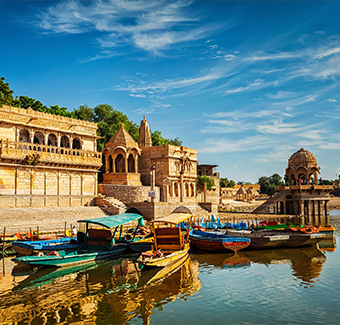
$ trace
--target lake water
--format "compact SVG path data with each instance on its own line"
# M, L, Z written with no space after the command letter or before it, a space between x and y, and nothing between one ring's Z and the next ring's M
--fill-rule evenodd
M252 252L240 252L237 257L230 254L190 254L190 258L180 267L163 276L151 270L140 272L135 264L136 254L126 258L71 269L41 270L32 275L28 269L15 267L10 259L0 260L0 324L204 324L340 324L340 251L332 240L322 244L322 248L281 249ZM340 210L332 210L331 221L336 228L335 241L340 238Z

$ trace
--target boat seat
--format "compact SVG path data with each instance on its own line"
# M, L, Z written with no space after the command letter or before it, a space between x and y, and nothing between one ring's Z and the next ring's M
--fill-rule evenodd
M173 227L169 228L159 228L155 229L156 234L157 246L159 249L168 250L178 250L182 248L182 245L184 241L183 234L181 237L180 235L180 231L179 227Z
M95 238L112 239L113 235L111 231L112 230L106 229L89 229L88 232L88 237L91 238Z

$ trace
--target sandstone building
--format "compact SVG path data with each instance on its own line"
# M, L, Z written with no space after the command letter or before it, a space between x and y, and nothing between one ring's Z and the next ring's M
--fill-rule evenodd
M28 109L6 106L1 106L0 111L0 204L2 208L21 207L59 207L78 206L89 204L97 193L97 173L102 163L101 153L96 151L97 125L93 123L39 112Z
M197 150L191 149L187 147L170 145L152 146L150 131L148 124L145 118L141 121L139 137L137 142L127 133L122 125L117 132L106 145L102 152L105 162L105 172L102 183L98 185L98 192L104 196L120 200L130 208L134 208L143 215L150 219L170 213L177 209L199 215L199 211L203 208L202 214L206 215L213 210L217 212L217 202L212 209L212 202L201 202L197 197ZM209 207L202 208L202 204ZM201 206L196 203L200 202Z
M302 216L302 221L311 224L317 225L322 224L322 225L329 224L329 193L333 190L333 186L319 184L318 174L320 173L320 168L314 155L306 150L302 148L296 152L289 158L286 170L286 175L288 179L288 186L282 186L276 187L277 194L255 210L254 213L262 213L289 214Z

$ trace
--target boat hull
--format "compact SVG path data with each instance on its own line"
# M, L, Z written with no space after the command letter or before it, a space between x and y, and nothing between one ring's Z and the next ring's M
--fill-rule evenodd
M128 250L128 244L120 244L115 246L115 248L109 251L98 252L76 251L68 253L61 251L59 256L50 256L46 255L42 256L33 256L17 257L12 260L18 262L24 263L28 264L32 266L45 267L47 266L52 267L60 267L86 263L103 259L108 259L117 257L124 253Z
M160 257L152 258L146 258L142 255L138 258L137 262L144 268L163 267L165 267L172 264L188 255L189 250L190 248L189 244L186 244L184 249L179 251L175 251L170 253L165 253L164 256ZM149 252L152 253L152 251Z
M251 241L247 238L241 238L219 234L194 230L191 234L189 238L190 238L190 244L193 248L206 251L213 252L224 252L228 250L232 250L232 251L236 252L249 246Z

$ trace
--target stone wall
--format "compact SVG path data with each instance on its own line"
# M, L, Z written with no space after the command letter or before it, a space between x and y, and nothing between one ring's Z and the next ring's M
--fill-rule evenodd
M32 167L17 166L8 164L7 166L0 165L0 204L1 208L40 206L76 206L89 205L97 193L96 188L96 172L91 172L63 170L41 167L40 166Z
M98 184L98 193L109 197L113 197L125 203L132 202L138 202L151 201L151 199L148 195L152 188L148 186L132 186L122 185L102 184ZM160 191L159 187L155 187L155 191L156 195L155 202L159 202L160 195Z

